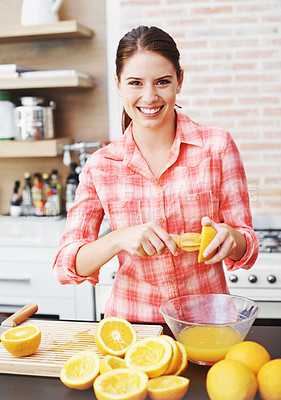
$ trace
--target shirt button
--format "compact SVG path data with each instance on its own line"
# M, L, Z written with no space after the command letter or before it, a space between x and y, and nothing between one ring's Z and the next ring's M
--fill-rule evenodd
M126 204L125 202L122 202L121 205L122 208L124 208Z
M169 250L166 248L165 247L164 253L167 254L169 253Z
M198 193L195 198L197 200L199 200L200 199L200 195Z
M162 218L161 219L160 217L159 222L161 225L164 221L164 219Z
M172 284L175 280L174 278L170 278L169 280Z
M161 189L158 189L157 192L158 195L161 195L162 193Z

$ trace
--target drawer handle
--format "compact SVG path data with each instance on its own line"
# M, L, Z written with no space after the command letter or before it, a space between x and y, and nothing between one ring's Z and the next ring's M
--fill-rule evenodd
M0 282L9 283L7 282L22 283L30 283L31 279L28 277L19 278L15 278L3 277L5 278L0 278Z

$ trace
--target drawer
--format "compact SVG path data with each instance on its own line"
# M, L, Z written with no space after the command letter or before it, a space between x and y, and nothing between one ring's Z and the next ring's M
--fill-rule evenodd
M0 262L10 262L12 261L21 263L25 261L35 264L34 263L38 264L39 262L44 261L49 262L51 266L55 259L57 251L56 247L40 247L18 246L12 247L6 246L0 247Z
M18 296L12 295L3 297L1 292L0 299L0 312L7 313L13 313L15 312L26 304L31 302L38 304L38 309L37 314L44 314L49 315L58 316L62 319L73 319L77 318L76 311L75 303L75 299L65 299L54 297L52 299L48 298L41 297L29 295L23 296Z
M113 281L115 276L115 274L118 268L119 264L117 257L114 257L103 266L101 267L99 277L99 283L102 284L106 284L113 285Z
M95 292L96 312L96 317L98 321L102 318L101 314L104 314L106 303L110 295L112 288L113 285L109 285L99 284L95 286Z
M62 285L57 281L52 269L52 263L39 263L33 264L22 262L21 264L12 262L0 262L0 291L1 295L8 295L15 292L18 295L28 296L30 295L39 297L40 296L44 296L49 298L53 297L66 298L70 298L74 296L75 288L73 285Z

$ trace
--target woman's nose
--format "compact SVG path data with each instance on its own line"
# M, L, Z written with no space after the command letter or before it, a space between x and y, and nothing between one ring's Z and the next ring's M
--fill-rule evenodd
M148 86L144 88L143 95L142 97L144 101L148 104L150 104L156 101L157 101L158 97L156 89L154 86Z

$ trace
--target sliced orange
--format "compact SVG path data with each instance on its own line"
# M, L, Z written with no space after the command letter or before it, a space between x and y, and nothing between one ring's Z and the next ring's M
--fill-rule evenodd
M177 340L177 344L180 350L181 356L181 362L177 370L177 371L174 372L174 375L178 376L185 372L186 368L187 370L188 362L187 353L185 347L178 341Z
M99 322L95 332L95 343L98 349L102 355L124 356L126 352L130 346L137 342L137 334L135 329L130 322L124 319L116 317L109 317L105 318Z
M18 357L22 357L30 355L34 353L38 348L41 342L41 331L39 327L35 325L31 325L27 326L21 326L10 329L1 334L1 341L3 345L6 349L9 352L13 355Z
M175 373L178 369L181 363L182 359L181 352L177 343L173 338L167 335L160 335L159 337L164 339L168 341L170 344L172 348L172 355L169 366L168 367L164 374L165 375L171 375Z
M201 239L201 240L198 257L198 261L199 263L205 261L206 261L213 257L213 256L216 252L216 250L206 258L203 257L203 254L205 250L214 238L216 236L217 232L212 226L204 225L202 226Z
M142 339L128 349L125 356L125 360L127 368L136 369L145 372L149 378L157 377L163 374L167 369L170 363L172 356L172 347L168 341L160 337L153 336Z
M201 234L197 233L189 232L182 235L172 237L178 247L179 247L185 251L194 251L199 250L201 241Z
M81 351L71 356L61 369L60 376L61 381L67 386L74 389L84 390L89 388L92 386L95 379L98 376L100 368L100 363L98 354L95 351Z
M183 398L188 389L190 380L188 378L178 376L168 375L166 376L162 376L155 378L149 380L148 387L148 393L152 400L179 400Z
M131 370L124 368L126 369L114 369L103 374L96 378L94 382L94 391L96 396L98 400L143 400L147 397L148 376L144 373L138 370Z
M126 364L123 358L118 357L110 355L106 355L103 359L100 366L100 374L102 374L111 370L119 368L126 368Z

